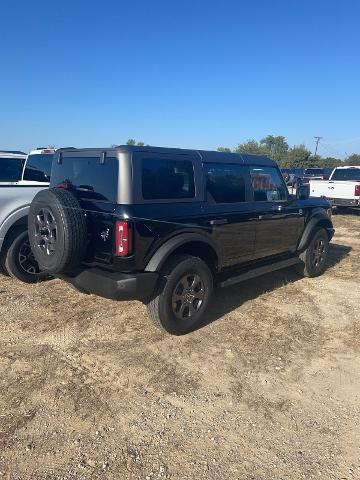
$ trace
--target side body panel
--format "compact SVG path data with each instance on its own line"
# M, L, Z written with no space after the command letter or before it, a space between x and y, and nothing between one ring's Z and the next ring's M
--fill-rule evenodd
M6 185L0 185L0 250L6 234L13 224L22 218L27 216L30 204L37 192L44 188L47 188L47 185L41 187L30 185L26 186L18 185L14 185L10 186Z

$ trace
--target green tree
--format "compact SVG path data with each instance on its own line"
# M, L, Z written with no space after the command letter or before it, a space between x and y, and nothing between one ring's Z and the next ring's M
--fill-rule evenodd
M344 165L344 162L341 160L334 157L324 157L326 158L321 158L321 167L327 168L326 167L330 168L331 167L335 168L335 167Z
M219 152L225 152L230 153L231 151L231 149L227 147L218 147L217 150Z
M268 135L260 140L260 146L265 147L268 152L270 157L281 165L289 149L289 146L284 136L278 136Z
M136 140L134 139L128 139L126 143L128 145L136 145Z
M306 168L321 168L323 167L322 160L323 160L321 156L319 155L310 155L308 159L306 164Z
M345 164L351 166L360 166L360 154L352 154L346 159Z
M239 153L244 153L258 155L269 155L269 150L265 147L267 146L261 146L258 141L257 141L253 139L249 139L241 144L238 144L236 148L235 147L234 152Z
M298 168L307 167L311 166L311 162L309 160L312 153L302 144L289 149L282 160L281 167L290 168Z

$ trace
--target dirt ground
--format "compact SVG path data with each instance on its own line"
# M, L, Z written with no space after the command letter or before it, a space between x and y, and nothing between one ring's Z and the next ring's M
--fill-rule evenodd
M6 277L0 277L0 478L9 479L225 479L267 480L276 479L360 479L360 215L334 215L336 231L327 272L318 279L301 279L291 270L278 272L215 293L205 328L183 337L171 337L155 329L148 320L144 306L138 302L118 303L78 293L61 281L50 281L30 287Z

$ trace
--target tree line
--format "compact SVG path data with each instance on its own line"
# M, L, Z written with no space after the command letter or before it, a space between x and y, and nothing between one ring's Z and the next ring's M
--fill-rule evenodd
M320 168L350 165L356 165L360 166L360 154L351 154L345 161L334 157L323 157L320 155L315 155L302 144L296 146L290 147L284 136L278 136L268 135L259 141L250 139L238 145L233 149L226 147L219 147L217 150L221 152L227 152L244 153L260 155L265 155L276 161L281 168L307 168L316 167Z
M343 166L347 165L360 166L360 154L355 154L349 155L345 161L334 157L323 157L320 155L315 155L302 144L296 146L290 147L284 136L268 135L260 140L250 139L238 145L233 149L226 147L218 147L217 151L224 152L245 153L259 155L264 155L269 157L276 161L281 168L307 168L316 167L321 168ZM125 143L132 145L145 146L144 142L138 142L134 139L130 139Z

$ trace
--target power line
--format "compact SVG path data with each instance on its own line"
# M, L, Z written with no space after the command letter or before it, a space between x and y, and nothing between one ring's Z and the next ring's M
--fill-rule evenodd
M314 136L314 137L316 141L315 153L314 156L318 155L317 154L318 146L321 139L323 139L323 137L318 136Z

